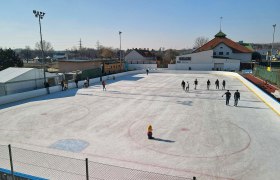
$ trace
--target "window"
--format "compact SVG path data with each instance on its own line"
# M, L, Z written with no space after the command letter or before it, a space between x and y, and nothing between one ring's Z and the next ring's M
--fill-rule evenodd
M223 55L223 52L219 52L219 55Z
M226 52L226 55L229 55L229 52Z
M223 49L223 47L220 47L220 49Z
M179 57L179 60L183 60L190 61L191 59L191 57Z
M213 52L214 57L216 54L216 52Z

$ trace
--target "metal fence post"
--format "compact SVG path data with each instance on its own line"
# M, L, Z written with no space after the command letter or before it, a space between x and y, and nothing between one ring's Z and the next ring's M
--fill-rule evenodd
M13 166L12 153L11 149L11 145L9 143L8 147L9 151L10 162L11 170L12 180L15 180L14 175Z
M88 165L88 158L84 159L86 160L86 180L89 180Z

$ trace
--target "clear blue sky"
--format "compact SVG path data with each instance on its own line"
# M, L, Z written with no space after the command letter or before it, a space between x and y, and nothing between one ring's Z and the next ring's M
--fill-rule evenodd
M122 31L122 46L124 49L131 48L150 48L159 49L160 47L181 49L184 48L193 48L194 40L199 36L204 36L212 39L219 30L219 17L223 16L222 27L222 31L227 34L227 37L235 41L242 40L246 42L263 43L271 43L273 30L272 25L277 23L275 37L275 41L280 42L280 0L137 0L26 0L1 0L0 23L0 47L5 48L23 48L27 45L34 49L35 43L39 41L39 28L38 21L32 13L33 9L47 12L42 22L43 39L52 43L55 50L63 50L78 46L80 37L82 40L82 45L86 47L96 48L96 42L99 41L101 45L115 48L119 48L119 39L118 30Z

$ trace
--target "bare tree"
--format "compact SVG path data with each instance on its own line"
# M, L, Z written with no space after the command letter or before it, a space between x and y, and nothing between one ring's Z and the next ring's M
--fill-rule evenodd
M100 56L104 58L110 58L114 57L114 53L115 54L112 48L108 47L102 47L100 50Z
M202 46L208 42L209 40L209 38L201 36L199 37L198 37L195 39L194 48L198 48Z
M28 64L29 59L31 59L32 52L30 51L32 51L30 47L29 46L25 46L25 47L22 51L21 50L20 57L26 60Z
M179 54L176 50L170 49L169 49L165 51L163 57L163 63L168 65L169 64L174 64L176 59L176 56L180 55Z
M43 46L43 50L45 53L49 53L53 51L54 51L52 46L50 42L46 42L44 39L42 42ZM37 50L41 50L41 43L39 42L38 41L35 45L35 49Z

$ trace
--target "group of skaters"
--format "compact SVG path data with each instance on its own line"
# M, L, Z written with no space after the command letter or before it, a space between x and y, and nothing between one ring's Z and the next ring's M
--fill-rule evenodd
M183 80L181 83L181 85L184 91L189 92L190 87L189 84L188 80L186 83L184 80ZM240 99L240 93L237 89L236 92L234 94L234 106L237 106L238 102ZM226 98L226 105L229 105L229 101L231 97L231 94L228 89L227 91L223 96L222 94L222 98L225 94ZM211 89L210 88L211 83L209 79L208 79L206 84L207 86L207 90ZM220 83L218 79L215 82L216 89L219 89L220 85ZM194 87L195 91L197 89L198 81L199 80L195 79L194 83ZM225 90L226 82L224 79L222 82L222 90Z
M68 80L63 80L60 82L61 88L62 86L62 91L64 91L68 89ZM87 77L84 81L83 88L88 88L90 84L90 79ZM103 91L105 90L106 92L106 83L104 79L102 82L103 90ZM78 78L75 78L74 83L75 81L76 88L78 88L78 82L79 82Z

